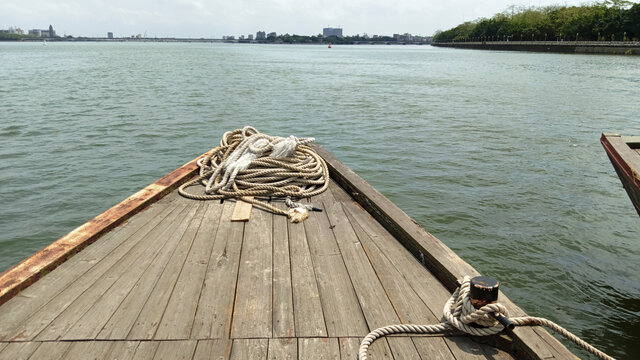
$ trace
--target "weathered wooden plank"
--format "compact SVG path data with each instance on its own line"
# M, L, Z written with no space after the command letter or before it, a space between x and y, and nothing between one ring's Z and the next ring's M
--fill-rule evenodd
M140 312L127 336L127 339L138 339L145 340L152 339L161 320L170 297L189 253L192 247L197 231L195 226L187 230L181 242L180 247L175 251ZM100 338L110 336L105 332L97 336ZM113 334L119 338L124 331Z
M290 338L295 336L294 312L293 307L293 297L289 243L289 239L287 223L288 219L284 216L273 214L273 316L273 337L279 338L284 337ZM285 205L281 203L275 205L284 210ZM270 342L270 349L272 345Z
M632 148L633 148L636 146L640 146L640 136L620 136L621 140L626 143Z
M113 341L108 353L106 355L105 359L120 360L130 360L134 359L135 352L140 343L139 341Z
M531 327L527 329L534 333L542 339L547 345L546 350L550 352L553 358L555 359L574 360L579 358L572 353L567 351L562 351L566 348L553 336L542 327ZM524 330L523 327L520 327L515 330Z
M327 332L314 269L304 228L304 223L287 223L288 228L291 264L294 311L294 316L296 327L295 329L297 337L327 336Z
M233 340L227 339L217 339L213 340L199 340L193 359L194 360L226 360L230 357Z
M132 327L155 286L159 283L166 268L172 266L172 260L182 265L205 213L205 207L197 203L193 203L191 211L184 220L179 222L168 243L173 245L163 250L160 255L138 281L133 288L108 320L109 321L96 331L100 331L95 338L102 339L125 339Z
M412 339L416 348L422 359L445 360L454 360L455 358L452 353L447 344L442 337L413 337Z
M2 350L9 344L7 343L0 343L0 352L2 352Z
M70 256L78 252L129 218L163 197L195 174L198 168L197 161L209 153L206 153L186 164L134 194L108 210L82 225L17 265L0 274L0 306L23 289L35 282L45 273L50 271L65 261Z
M466 275L475 276L480 274L445 245L421 227L394 204L323 148L318 146L312 146L324 158L329 168L331 177L349 193L355 200L375 218L400 242L415 256L423 261L426 267L452 292L457 286L457 280L462 278ZM532 336L531 329L515 329L514 335L516 339L515 344L519 347L523 357L535 359L540 359L534 348L539 345L546 346L539 336ZM511 315L518 316L525 313L515 305L506 305ZM562 347L555 350L563 352L567 357L570 353L566 348ZM501 301L505 300L504 296Z
M340 360L358 360L358 355L360 343L360 338L339 338L340 356Z
M215 237L220 220L222 208L219 203L209 202L202 222L197 233L188 256L173 290L172 294L154 338L159 339L188 339L190 335L206 273Z
M312 214L304 223L305 231L311 254L327 328L328 337L363 336L368 333L368 328L349 275L332 230L325 211ZM313 197L312 202L319 203L326 199L323 195Z
M401 323L393 305L379 279L379 275L377 274L363 248L362 244L344 211L340 202L335 200L330 192L326 192L327 197L323 202L339 246L368 325L371 330L387 325ZM388 343L394 354L398 354L405 358L418 358L417 352L412 342L407 342L401 339L389 339Z
M231 338L242 338L255 337L270 338L272 334L272 259L273 254L272 225L272 215L263 210L256 208L253 212L251 221L246 224L239 270L231 333Z
M236 200L234 209L233 213L231 217L231 221L249 221L251 215L253 204L240 200ZM255 198L252 196L248 196L245 198L251 199Z
M429 308L416 293L411 285L403 275L391 262L383 251L378 247L355 219L350 215L348 211L345 211L362 245L380 280L402 323L409 324L436 324L441 321L434 315ZM422 273L427 273L426 269L420 269ZM441 283L436 285L441 287Z
M267 354L268 350L268 339L234 339L233 342L232 350L230 358L232 360L237 360L256 359L254 360L266 359Z
M113 267L81 294L52 321L35 338L39 340L55 340L60 338L73 326L118 279L130 272L130 267L139 278L141 270L147 267L166 241L168 233L171 231L171 222L177 217L183 216L186 209L180 206L180 210L173 213L162 223L149 233ZM160 239L158 244L157 239ZM46 315L51 316L51 313Z
M79 292L83 291L127 252L136 242L127 240L132 236L146 233L152 229L175 209L170 203L164 199L149 209L107 235L99 241L94 243L47 275L47 281L39 281L24 290L17 296L0 307L0 316L3 320L0 324L0 339L8 339L13 335L21 333L17 328L23 327L27 319L64 291L67 297L72 297L67 301L71 301ZM69 286L73 289L66 290Z
M188 227L193 222L199 225L202 215L194 220L196 213L201 207L200 203L195 202L188 207L188 212L183 213L185 217L177 217L176 223L170 224L169 231L165 233L166 240L163 244L160 238L156 241L160 250L153 259L145 261L141 259L128 268L126 273L117 280L73 326L62 338L66 340L87 339L94 339L102 329L135 286L151 289L152 285L156 281ZM134 292L133 296L141 296ZM122 305L129 306L130 302ZM136 311L134 316L139 315Z
M0 360L27 360L36 350L40 346L41 342L16 342L10 343L0 352Z
M421 358L415 346L410 337L388 337L387 340L388 343L394 358L397 359L408 359L420 360Z
M298 338L299 356L299 360L329 360L340 359L340 352L337 338Z
M515 358L508 353L493 346L488 345L480 343L481 344L479 344L485 355L485 358L489 359L502 360L512 360Z
M198 306L191 335L193 339L205 339L209 338L226 339L230 336L231 323L237 280L243 236L244 223L234 222L229 221L234 206L233 202L225 202L220 222L209 261L203 289Z
M111 343L102 341L82 341L78 342L73 342L68 351L64 356L65 359L72 360L103 360L110 349Z
M375 360L383 359L388 360L392 360L394 359L393 355L386 338L380 338L373 343L369 348L368 354L370 359ZM398 360L402 360L399 357Z
M159 341L141 341L139 344L133 357L135 359L152 359L156 352L160 343Z
M71 343L67 342L45 342L41 344L31 356L30 359L35 360L39 360L46 359L51 360L58 359L62 359L63 357L70 347Z
M13 334L9 333L9 339L32 339L54 321L63 326L59 328L51 328L49 333L43 334L47 338L56 338L69 328L92 304L108 287L112 283L142 254L149 251L148 245L153 239L153 234L159 234L167 228L161 224L153 222L143 226L142 231L137 232L84 275L80 277L63 291L38 310L18 327ZM178 206L166 218L178 216L183 208ZM65 311L65 316L58 316ZM101 285L96 287L96 282Z
M399 323L399 319L384 289L359 240L340 203L329 197L324 199L323 203L346 266L363 312L370 330L386 325Z
M443 314L443 306L451 294L434 275L425 268L374 219L351 201L343 201L342 205L351 222L360 234L365 242L365 249L370 246L372 250L367 252L370 257L382 254L411 287L415 293L429 309L434 318L439 321ZM332 184L329 189L337 198L339 193L347 196L342 189ZM402 280L395 278L385 280L398 281ZM427 321L428 319L423 318L415 321ZM385 262L383 258L375 263ZM431 317L425 313L420 316ZM407 312L404 312L404 317L407 318ZM379 249L377 254L375 248Z
M197 345L197 341L193 340L188 340L186 341L161 341L153 359L156 360L191 360L194 354Z
M270 339L269 341L268 354L267 358L270 360L298 360L297 343L297 338L281 338L279 339Z
M475 342L467 337L443 337L444 340L449 348L456 359L461 360L466 360L485 359L485 355L480 344Z

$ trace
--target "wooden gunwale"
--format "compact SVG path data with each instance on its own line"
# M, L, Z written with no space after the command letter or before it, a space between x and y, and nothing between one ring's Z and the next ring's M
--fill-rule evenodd
M0 305L65 261L71 256L98 239L103 235L175 189L197 173L197 161L210 153L205 153L111 208L0 275ZM435 275L450 291L458 285L457 280L466 275L479 275L477 271L436 238L421 227L405 213L326 150L318 145L313 147L326 160L332 179L346 190L358 204L362 207L385 228ZM574 355L546 331L538 328L518 328L512 333L511 340L503 336L496 339L499 345L514 354L519 358L538 359L560 358L565 359L575 359ZM521 317L525 313L502 295L500 301L508 307L512 315Z
M600 140L610 160L637 212L640 216L640 153L632 149L629 145L632 143L640 144L640 137L624 137L617 134L613 134L603 133Z
M170 173L127 198L118 204L73 230L69 233L4 272L0 276L0 306L4 303L46 274L64 262L70 257L95 241L108 232L171 192L198 172L197 161L211 153L207 152Z

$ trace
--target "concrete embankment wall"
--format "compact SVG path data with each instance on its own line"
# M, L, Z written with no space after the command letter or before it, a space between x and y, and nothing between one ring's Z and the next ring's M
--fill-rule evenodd
M494 50L519 51L545 52L568 53L583 53L606 54L640 55L640 42L611 42L553 41L495 41L493 42L444 42L432 43L433 46L449 47L471 49Z

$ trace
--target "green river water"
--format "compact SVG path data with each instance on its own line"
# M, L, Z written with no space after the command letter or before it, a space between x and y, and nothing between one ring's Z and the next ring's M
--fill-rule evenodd
M613 356L630 359L640 355L640 222L598 140L602 131L640 136L640 57L459 50L421 46L310 46L220 44L105 43L0 43L0 272L8 268L143 187L216 145L224 131L251 125L271 135L312 136L477 269L501 280L503 292L530 314L550 318Z

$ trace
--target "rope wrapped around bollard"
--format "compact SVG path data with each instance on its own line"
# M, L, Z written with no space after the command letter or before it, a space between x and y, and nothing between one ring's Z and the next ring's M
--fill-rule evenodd
M470 298L470 288L471 278L467 275L445 304L443 320L440 324L426 325L401 324L382 327L374 330L367 335L361 343L358 356L359 360L366 360L369 346L377 339L387 335L403 333L412 334L440 334L458 330L465 333L478 336L484 336L497 334L503 331L505 327L520 326L544 326L556 332L600 359L607 360L616 360L597 349L562 327L547 319L534 317L517 317L509 318L507 309L500 303L491 303L478 308L474 307ZM471 324L479 325L483 327L472 326ZM501 317L501 322L497 320Z
M308 215L308 208L298 207L285 210L276 207L264 201L248 198L253 196L267 198L280 196L290 198L304 198L318 195L328 188L329 173L325 161L312 149L306 145L316 140L312 138L298 138L292 135L286 138L271 136L261 133L251 126L226 132L221 139L220 146L213 149L210 155L198 161L199 171L198 177L180 186L178 192L185 197L198 200L216 200L234 198L256 205L277 214L286 215L294 222L303 221ZM187 188L199 185L204 187L204 194L190 193Z

